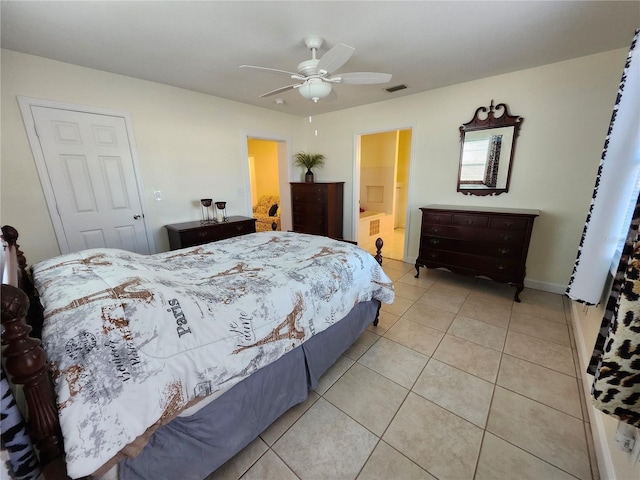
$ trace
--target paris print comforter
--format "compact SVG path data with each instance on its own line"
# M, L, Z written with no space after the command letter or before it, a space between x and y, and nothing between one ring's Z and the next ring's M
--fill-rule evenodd
M322 237L285 232L262 232L186 249L152 255L140 255L118 249L91 249L46 260L34 265L34 278L46 314L42 341L52 366L69 476L76 478L95 472L149 428L165 423L201 398L225 391L257 370L264 367L344 317L356 303L373 299L386 303L394 302L393 284L370 254L351 244Z

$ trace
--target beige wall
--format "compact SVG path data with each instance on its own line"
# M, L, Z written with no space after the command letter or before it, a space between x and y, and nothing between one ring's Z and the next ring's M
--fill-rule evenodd
M1 54L1 170L0 223L14 225L22 233L21 244L31 262L57 255L59 251L16 99L18 95L131 112L143 179L145 203L159 252L168 248L164 224L199 219L198 198L213 196L228 200L228 214L249 214L246 187L247 161L242 131L258 131L292 139L291 151L314 151L327 155L324 167L316 173L317 181L345 181L345 238L353 238L353 183L356 135L407 128L412 128L411 169L408 200L411 216L407 219L408 261L413 261L417 253L421 206L433 203L497 206L540 209L542 215L536 220L528 262L527 285L560 293L568 282L592 193L596 173L621 74L628 49L623 49L461 84L365 106L313 117L313 131L306 126L306 120L185 90L3 50ZM517 146L509 193L493 197L469 197L456 192L459 152L459 125L470 120L477 106L487 106L491 100L508 103L511 113L525 117ZM578 348L587 351L592 338L578 340ZM163 191L163 202L153 201L153 190ZM337 86L339 95L347 95L351 86ZM299 171L280 173L298 181ZM585 337L592 337L593 328L585 326Z
M303 124L299 118L173 87L76 66L6 50L1 50L1 172L0 223L14 225L21 234L21 243L29 261L33 262L60 254L16 98L23 96L123 111L131 114L141 170L147 219L151 224L158 252L169 249L165 224L201 219L198 198L226 199L228 215L250 215L250 193L246 179L248 172L245 131L259 131L275 137L291 137L294 152L304 147L295 143ZM155 190L162 190L163 200L159 203L152 198Z
M528 262L527 286L560 292L568 282L590 200L603 143L628 49L627 48L489 78L314 117L312 130L307 127L307 119L274 112L168 86L2 50L1 80L2 124L0 222L15 225L23 235L22 244L32 262L59 253L16 99L20 95L131 112L145 190L144 196L158 251L168 249L164 224L199 219L197 199L214 195L228 202L228 214L249 214L250 192L245 188L248 172L244 131L258 131L292 139L291 151L315 151L327 155L324 167L316 173L316 181L345 181L345 238L352 238L354 223L353 183L356 135L408 128L412 128L412 153L408 203L411 214L407 221L408 259L411 263L417 254L421 206L432 203L479 205L540 209L542 215L536 220ZM491 100L508 103L511 113L525 117L518 141L509 192L495 197L469 197L456 192L459 151L459 126L470 119L478 106L487 106ZM153 190L162 190L164 201L153 201ZM350 86L337 86L339 95L347 95ZM300 172L280 172L291 180Z
M383 212L388 215L393 215L393 192L395 184L394 178L397 153L397 131L392 131L362 136L360 140L360 206L367 211ZM353 238L346 235L345 238Z
M489 78L314 117L314 126L319 136L307 135L307 148L324 153L327 158L323 172L332 179L345 181L345 238L351 237L353 223L353 163L346 160L355 157L354 138L356 134L407 128L413 128L409 208L412 213L408 221L408 261L413 262L417 254L420 223L420 207L431 203L540 209L541 213L535 224L527 265L527 285L562 293L569 279L594 186L595 177L628 48L613 51ZM507 103L511 113L525 118L517 143L509 193L494 197L466 196L456 191L459 153L459 126L471 119L477 106L488 106L492 99L497 103ZM348 94L348 86L337 86L339 96Z

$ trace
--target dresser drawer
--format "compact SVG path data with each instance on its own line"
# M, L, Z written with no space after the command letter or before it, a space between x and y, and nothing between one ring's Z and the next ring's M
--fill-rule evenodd
M300 203L292 205L292 212L294 216L307 217L312 217L310 218L318 217L322 219L326 212L326 208L324 204L311 204Z
M526 218L522 218L502 216L496 216L491 218L490 219L490 228L502 229L509 230L526 230L529 224L529 220Z
M324 218L319 215L308 215L307 212L299 213L293 212L293 221L296 226L307 228L322 228L325 224Z
M189 222L178 224L166 225L169 237L170 249L173 250L195 246L255 232L255 218L237 216L233 216L229 218L228 222L203 224L200 222Z
M232 223L223 223L218 225L218 237L223 237L228 238L255 232L255 222L236 222Z
M506 276L513 277L521 274L521 267L519 259L500 258L496 258L465 254L464 253L443 251L439 250L428 250L421 259L429 266L430 261L442 267L457 269L461 268L476 274L482 274L490 276Z
M202 244L217 240L218 236L214 231L206 229L198 229L187 232L183 232L180 236L182 247L188 247Z
M488 242L463 240L440 237L426 236L422 239L420 249L420 257L424 256L424 252L434 249L455 252L480 255L489 257L500 258L520 258L523 249L518 246Z
M483 228L464 227L440 225L423 225L422 230L422 236L427 236L474 241L480 241L513 245L519 245L523 243L527 232L519 230L503 230Z
M327 197L327 193L325 189L297 189L292 196L292 201L294 205L299 203L303 203L316 204L320 203L325 204Z
M489 217L482 215L458 214L453 214L453 224L455 225L480 228L486 228L489 224Z
M448 213L433 212L427 213L425 212L423 215L423 224L446 225L452 224L452 214Z

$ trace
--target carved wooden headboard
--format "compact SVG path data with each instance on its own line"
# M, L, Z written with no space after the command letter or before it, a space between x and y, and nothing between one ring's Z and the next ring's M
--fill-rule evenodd
M28 431L38 451L41 467L46 480L62 480L67 478L63 454L63 446L54 394L45 352L40 345L40 340L31 336L32 327L27 323L27 315L38 324L38 337L42 324L42 310L30 277L27 271L27 262L17 243L18 233L13 227L2 226L2 239L5 244L5 262L2 280L12 284L2 284L0 306L3 331L2 337L4 364L5 369L14 384L22 385L26 402L29 420Z

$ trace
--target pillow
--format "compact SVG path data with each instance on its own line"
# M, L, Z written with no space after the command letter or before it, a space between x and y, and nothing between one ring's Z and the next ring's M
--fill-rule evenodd
M271 216L275 216L278 209L278 204L275 204L271 206L268 212L268 215Z

